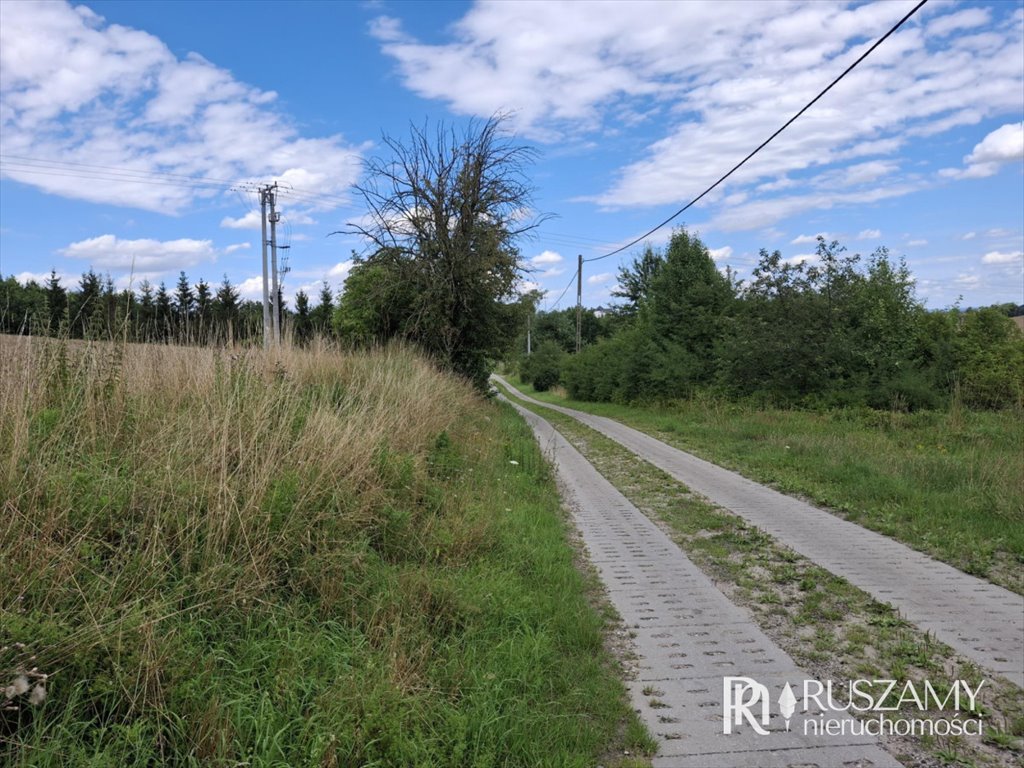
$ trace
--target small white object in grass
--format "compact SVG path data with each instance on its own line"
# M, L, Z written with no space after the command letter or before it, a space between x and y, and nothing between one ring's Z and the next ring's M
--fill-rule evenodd
M510 464L518 466L519 462L514 460L510 460Z
M46 694L46 689L44 684L40 683L33 688L29 698L30 705L38 706L45 700Z
M15 680L11 688L13 691L14 695L19 695L23 694L29 690L29 683L28 678L24 675L19 675Z

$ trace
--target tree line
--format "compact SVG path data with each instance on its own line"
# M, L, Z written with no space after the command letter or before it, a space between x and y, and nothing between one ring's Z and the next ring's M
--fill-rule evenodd
M262 303L242 299L238 289L225 275L220 284L213 286L201 278L193 284L183 270L171 290L163 281L155 285L144 279L135 290L117 289L110 275L100 275L90 268L75 285L65 285L54 270L41 284L33 279L22 285L13 275L0 282L0 333L56 336L77 339L124 339L135 342L194 344L231 344L262 340ZM324 281L315 305L303 290L296 293L294 311L279 297L284 321L293 340L302 344L317 335L329 333L336 302L332 288Z
M682 399L700 392L768 404L833 407L860 406L907 409L940 408L954 398L973 407L996 408L1024 405L1024 336L1008 317L1020 309L1009 305L970 310L928 311L915 296L913 279L903 260L894 261L883 247L865 259L819 237L815 260L795 263L763 250L750 280L740 283L731 272L720 273L702 240L678 228L664 250L646 247L630 264L620 268L617 295L623 303L612 315L601 319L584 314L584 349L576 356L566 331L576 310L539 314L532 319L534 354L525 357L522 334L511 359L525 379L541 389L562 383L571 397L584 400L626 402Z

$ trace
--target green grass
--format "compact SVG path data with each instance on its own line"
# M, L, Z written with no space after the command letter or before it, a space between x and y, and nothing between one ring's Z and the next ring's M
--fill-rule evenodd
M613 418L675 446L787 492L809 498L862 525L892 537L968 572L1024 594L1024 421L1018 413L969 411L902 413L861 410L822 412L756 408L710 401L677 402L661 407L589 403L570 400L551 392L539 393L517 381L519 388L539 400Z
M576 569L554 483L527 426L508 407L482 401L405 351L348 356L292 352L275 360L203 350L7 347L1 367L0 482L4 511L0 537L0 706L0 763L15 766L589 766L649 746L649 737L631 710L617 664L604 647L605 624L586 577ZM22 672L46 683L46 700L38 706L3 691Z

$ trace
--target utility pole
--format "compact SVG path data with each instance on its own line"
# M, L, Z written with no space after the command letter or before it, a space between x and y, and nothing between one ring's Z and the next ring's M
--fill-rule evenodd
M279 346L281 341L280 324L280 301L277 259L276 225L280 218L275 207L277 182L268 187L270 214L271 239L270 237L271 254L272 298L271 302L272 310L272 324L274 344Z
M581 328L582 306L582 272L583 258L581 254L578 255L577 288L576 323L576 353L578 354L581 350Z
M531 302L527 319L527 347L526 352L527 356L530 356L532 351L531 348L531 339L532 321L533 307Z
M267 250L267 233L266 229L267 219L267 206L269 187L259 189L261 209L261 225L262 235L261 239L262 257L262 292L263 326L263 340L264 350L270 347L270 321Z

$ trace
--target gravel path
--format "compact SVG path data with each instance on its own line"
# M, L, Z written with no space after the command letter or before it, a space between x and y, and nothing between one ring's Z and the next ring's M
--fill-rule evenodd
M815 717L819 710L796 711L786 732L777 711L776 700L786 681L796 685L809 677L755 625L749 614L729 601L655 524L640 512L544 419L512 403L530 424L552 462L584 542L616 609L635 636L633 645L639 658L636 679L628 683L632 701L660 746L653 765L666 768L756 768L826 766L897 768L901 765L868 736L804 736L804 721ZM751 676L772 691L772 719L768 735L758 735L745 722L728 735L723 732L723 676Z
M978 664L1024 688L1024 597L962 572L891 539L687 453L611 419L537 401L519 392L499 376L494 378L523 400L566 414L614 440L712 502L735 513L816 564L841 577L881 601L893 605L903 617Z

